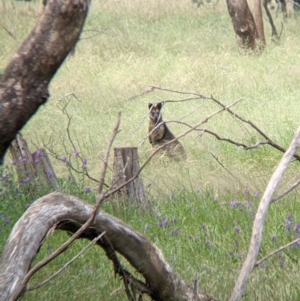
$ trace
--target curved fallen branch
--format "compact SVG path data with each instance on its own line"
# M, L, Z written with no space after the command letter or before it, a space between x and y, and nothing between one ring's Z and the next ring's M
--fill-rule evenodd
M75 197L56 192L45 196L34 202L23 215L15 225L9 237L3 253L0 268L0 300L7 301L17 299L16 293L27 273L33 260L49 230L53 228L70 231L75 231L89 219L93 211L93 207L87 204ZM164 258L160 250L142 235L120 220L101 211L99 211L95 218L93 225L88 228L81 236L81 238L93 239L104 232L114 250L126 258L129 262L145 279L146 283L150 290L152 299L161 301L193 300L193 288L186 285L184 281L174 273ZM213 298L205 294L199 294L198 300L214 300Z

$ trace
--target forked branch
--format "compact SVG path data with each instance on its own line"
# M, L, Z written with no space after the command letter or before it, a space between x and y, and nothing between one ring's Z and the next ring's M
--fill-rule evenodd
M284 174L287 168L290 161L296 152L300 145L300 127L299 127L288 149L285 153L278 166L272 176L263 195L258 208L253 225L252 234L248 253L245 261L243 265L239 276L232 294L230 300L231 301L240 301L245 291L248 280L251 273L256 262L260 247L265 216L272 199L274 193L276 188Z

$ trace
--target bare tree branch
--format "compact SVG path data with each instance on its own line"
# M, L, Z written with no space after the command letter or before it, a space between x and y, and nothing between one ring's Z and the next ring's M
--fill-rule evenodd
M103 232L95 238L85 247L78 253L69 261L65 264L64 264L62 268L61 268L52 275L50 277L39 284L35 286L27 288L26 287L26 291L29 291L37 289L43 286L48 283L53 279L59 274L62 272L73 262L81 255L85 252L101 238L105 233L106 232Z
M128 261L145 279L148 288L141 286L142 291L146 288L146 294L150 292L150 296L153 300L160 301L189 301L193 300L194 294L193 288L185 284L183 280L173 272L171 268L164 258L160 250L142 235L120 220L101 211L97 212L93 223L83 229L95 211L93 207L87 204L75 197L56 192L45 196L34 202L27 210L15 225L9 237L3 253L0 269L0 298L5 301L17 299L19 288L24 281L27 271L30 267L32 261L49 229L54 228L81 234L76 238L86 238L91 240L105 232L114 251L125 257ZM198 297L199 301L216 300L206 294L199 292ZM102 237L96 244L103 245Z
M272 176L263 195L258 208L253 225L253 229L248 253L245 261L243 265L239 276L229 301L239 301L242 297L246 288L247 283L251 272L254 266L259 252L262 235L264 220L268 207L271 202L273 194L276 188L284 174L287 168L290 161L296 152L300 145L300 127L299 127L288 149L282 158L280 162Z
M255 263L254 267L256 267L261 264L266 260L278 253L287 248L295 244L300 241L300 238L298 238L289 243L283 246L272 252Z
M99 188L100 193L96 204L91 215L78 231L71 236L67 241L56 250L47 257L42 260L38 263L27 273L22 282L18 287L15 293L13 300L17 300L22 293L30 278L40 269L67 249L76 239L80 237L82 233L84 233L87 228L93 223L95 217L98 213L99 209L102 204L104 200L104 196L105 196L102 192L103 186L103 182L101 177ZM109 142L105 158L108 160L110 149L113 141L115 137L118 132L120 121L120 114L113 132L112 138ZM101 175L104 177L107 166L107 161L103 165Z
M197 129L198 127L207 122L212 118L222 112L226 110L240 102L243 99L239 99L231 104L222 108L221 110L216 111L207 117L202 121L194 126L191 127L186 131L173 139L167 142L161 146L155 149L153 152L141 166L138 172L131 178L115 189L110 190L110 191L105 193L105 198L107 198L132 181L136 178L138 177L141 172L150 161L157 153L168 145L181 138L185 136L191 132Z
M287 190L280 195L274 198L272 198L271 203L273 203L277 201L282 198L288 194L298 186L299 186L300 182L300 180L295 183Z

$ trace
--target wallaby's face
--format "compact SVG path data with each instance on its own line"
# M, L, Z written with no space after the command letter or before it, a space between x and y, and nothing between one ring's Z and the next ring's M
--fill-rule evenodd
M149 102L148 107L150 111L150 119L154 120L157 123L161 118L161 113L162 103L159 103L155 105L151 103L150 104Z

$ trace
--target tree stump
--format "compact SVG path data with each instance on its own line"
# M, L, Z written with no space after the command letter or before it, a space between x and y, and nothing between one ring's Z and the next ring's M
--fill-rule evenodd
M122 147L120 148L114 148L113 178L112 187L114 189L122 185L130 179L136 175L140 168L139 164L138 155L138 147ZM145 192L142 179L139 175L132 181L121 188L118 192L118 198L127 199L136 201L138 205L145 205L146 201L148 203Z
M59 185L55 174L48 156L44 149L40 149L31 154L27 143L19 132L11 144L10 148L10 152L13 160L13 164L15 165L19 183L21 185L34 179L38 186L51 185L55 190L59 190Z

